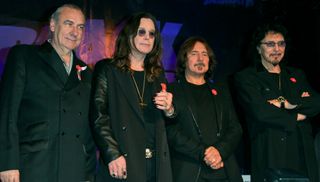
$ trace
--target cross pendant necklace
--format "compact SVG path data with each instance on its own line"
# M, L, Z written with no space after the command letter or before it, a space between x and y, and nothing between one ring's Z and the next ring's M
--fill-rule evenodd
M144 101L144 93L145 89L146 75L144 70L143 82L142 91L141 93L140 91L134 76L132 71L131 76L131 77L134 83L134 85L136 89L139 99L139 104L141 108L143 108L147 106L146 102L145 104Z

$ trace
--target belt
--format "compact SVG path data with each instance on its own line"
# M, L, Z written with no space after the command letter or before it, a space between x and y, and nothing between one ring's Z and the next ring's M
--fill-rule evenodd
M155 154L155 151L149 148L146 148L145 151L145 158L148 159L152 158Z

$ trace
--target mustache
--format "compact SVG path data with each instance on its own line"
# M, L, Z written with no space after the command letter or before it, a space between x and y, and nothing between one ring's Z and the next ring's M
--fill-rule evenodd
M203 63L197 63L193 66L205 66L205 64Z

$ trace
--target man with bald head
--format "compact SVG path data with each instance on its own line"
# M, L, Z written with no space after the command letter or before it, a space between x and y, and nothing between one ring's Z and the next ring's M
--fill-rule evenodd
M0 176L1 182L17 182L22 181L31 182L50 182L93 181L95 166L95 148L89 127L88 114L89 97L91 85L91 72L87 67L85 63L78 59L73 51L80 43L84 35L85 19L84 13L78 6L67 4L58 8L52 15L50 19L50 39L40 46L34 45L21 45L13 47L8 55L0 89Z

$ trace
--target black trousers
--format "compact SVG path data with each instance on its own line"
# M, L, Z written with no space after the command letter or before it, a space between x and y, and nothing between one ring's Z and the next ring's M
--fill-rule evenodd
M155 182L156 180L156 160L154 155L152 158L148 159L146 159L146 168L147 178L147 182Z

